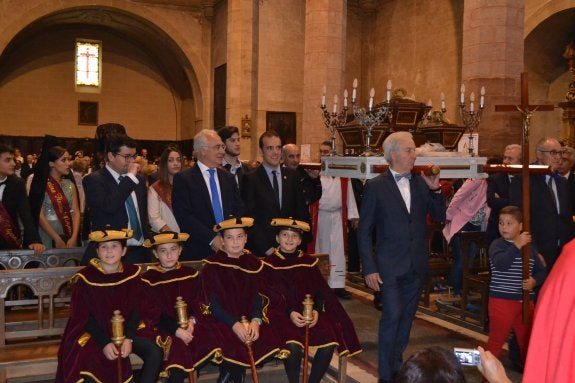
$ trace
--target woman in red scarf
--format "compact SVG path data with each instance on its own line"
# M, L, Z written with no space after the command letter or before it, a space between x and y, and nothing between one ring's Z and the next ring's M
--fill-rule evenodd
M172 211L172 206L171 199L173 179L174 175L182 169L182 152L176 147L172 146L168 146L163 152L160 158L159 169L159 180L150 185L148 192L148 211L149 221L153 231L157 233L166 231L179 232L180 230Z
M32 206L39 208L39 212L33 212L39 220L39 234L46 248L66 248L78 246L78 237L80 229L81 214L77 189L74 182L70 177L71 172L70 167L71 163L70 156L67 150L60 146L49 146L42 154L32 182L30 197ZM41 196L41 204L31 201Z

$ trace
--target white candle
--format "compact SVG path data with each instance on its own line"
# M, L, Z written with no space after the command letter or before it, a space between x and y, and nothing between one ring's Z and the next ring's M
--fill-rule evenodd
M481 88L480 95L481 93L480 100L480 108L483 108L484 106L484 99L485 91L485 87L482 86Z
M355 102L357 89L358 81L356 77L353 82L352 98L352 102Z
M344 108L347 108L348 104L347 105L348 99L348 92L346 88L344 91L344 102L343 104Z
M373 100L375 93L375 92L374 88L371 88L370 93L369 106L369 110L372 110L373 104Z
M470 112L474 112L474 106L475 96L473 91L470 95Z
M430 117L432 113L432 101L433 100L429 99L427 105L430 109L429 108L428 116Z
M446 108L445 96L443 92L441 92L441 109L443 110L447 109Z
M326 86L324 85L322 89L322 98L321 105L322 107L325 106L326 98Z
M333 110L333 114L337 114L337 108L338 96L336 95L334 95L334 101Z
M465 92L465 87L463 83L461 86L461 90L460 103L463 104L464 104L465 100L464 94Z
M386 90L387 88L386 94L386 98L389 103L391 97L391 93L392 85L391 80L388 80L387 83Z

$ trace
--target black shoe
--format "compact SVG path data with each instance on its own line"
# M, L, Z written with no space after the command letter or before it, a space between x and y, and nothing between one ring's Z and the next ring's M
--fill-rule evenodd
M382 309L382 305L380 295L379 293L375 293L373 303L376 310L381 311Z
M352 299L352 295L347 291L346 292L345 288L335 288L334 291L336 296L341 299L345 300L349 300Z

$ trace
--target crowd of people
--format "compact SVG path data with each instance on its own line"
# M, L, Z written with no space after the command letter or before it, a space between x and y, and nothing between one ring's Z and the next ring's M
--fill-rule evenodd
M380 382L395 381L407 367L402 361L427 270L429 253L426 231L428 219L445 223L444 236L453 248L453 266L448 283L460 294L462 275L462 255L458 234L467 231L484 231L489 244L491 275L489 306L490 337L482 354L493 365L511 331L510 353L517 348L521 367L529 360L531 326L521 323L523 291L530 290L531 312L543 317L537 303L561 259L562 248L575 237L573 219L575 203L574 149L562 146L556 138L542 138L536 145L536 164L549 166L550 174L529 176L531 227L523 227L521 177L498 172L487 179L468 179L459 186L453 182L454 194L446 198L438 175L412 174L417 152L411 134L397 131L386 138L382 147L390 169L366 184L343 178L328 177L300 165L300 148L294 144L283 145L277 132L265 131L258 140L262 163L243 162L238 128L202 129L194 138L194 161L189 164L179 147L168 145L155 161L149 161L147 149L139 150L120 124L105 124L99 128L99 150L91 157L78 150L73 154L47 137L40 155L25 155L0 143L0 249L28 248L39 254L46 249L85 246L84 270L76 276L71 316L63 343L72 342L60 357L74 367L58 374L73 380L80 376L87 381L108 381L99 375L104 364L135 351L146 363L142 374L156 379L160 372L176 383L211 360L221 365L220 382L242 382L248 361L244 343L250 343L258 363L280 355L285 348L291 357L284 360L289 382L298 381L302 346L301 327L318 326L311 344L317 351L309 381L320 381L334 352L354 354L360 350L353 326L337 299L351 299L345 288L346 266L358 272L360 262L366 285L373 290L380 309L378 364ZM128 294L153 297L156 311L118 303L122 296L112 294L104 304L96 303L105 292L81 304L75 294L94 294L99 286L120 286ZM128 342L111 347L109 330L104 325L117 305L126 317ZM330 274L325 285L308 253L327 252L330 257ZM179 328L173 308L178 296L189 302L188 324ZM505 164L522 164L522 150L517 144L507 145L501 161ZM84 340L102 351L100 358L83 358L84 349L74 350L85 331L91 336ZM311 320L304 319L298 308L306 292L311 292L315 303ZM201 260L206 264L200 276L180 266L180 261ZM521 248L531 246L529 278L523 278ZM139 279L140 270L130 265L159 262ZM278 325L289 328L291 322L297 331L276 332L268 329ZM321 144L321 156L331 155L330 141ZM126 378L132 373L126 361L121 369ZM249 320L245 327L239 319L243 314ZM125 282L136 278L136 288ZM137 326L148 321L145 332ZM174 351L169 354L168 337ZM337 330L329 320L337 320ZM204 331L213 335L203 339Z

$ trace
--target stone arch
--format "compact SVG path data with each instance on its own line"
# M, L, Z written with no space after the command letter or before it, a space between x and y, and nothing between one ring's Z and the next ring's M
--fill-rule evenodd
M22 11L7 12L7 17L0 27L0 66L1 59L14 41L25 31L40 21L45 21L63 14L97 10L121 17L125 20L129 19L143 29L159 33L166 42L162 52L169 52L170 56L178 58L179 68L173 68L172 73L180 72L178 79L184 79L188 90L182 90L182 83L172 79L172 83L180 87L179 94L184 96L183 101L189 96L191 102L182 103L182 107L192 108L196 121L209 121L209 108L205 107L211 98L210 86L212 81L209 66L209 58L201 55L202 47L197 44L198 38L194 41L194 36L199 36L206 27L202 24L207 21L199 11L195 14L191 13L190 18L197 20L197 25L190 25L190 31L183 31L177 28L169 19L170 13L169 9L145 6L140 3L117 0L102 1L98 4L84 0L71 0L63 3L55 0L47 1L33 0L17 5ZM156 52L158 57L162 56L161 52ZM187 134L194 136L192 131ZM189 128L195 130L194 125Z

